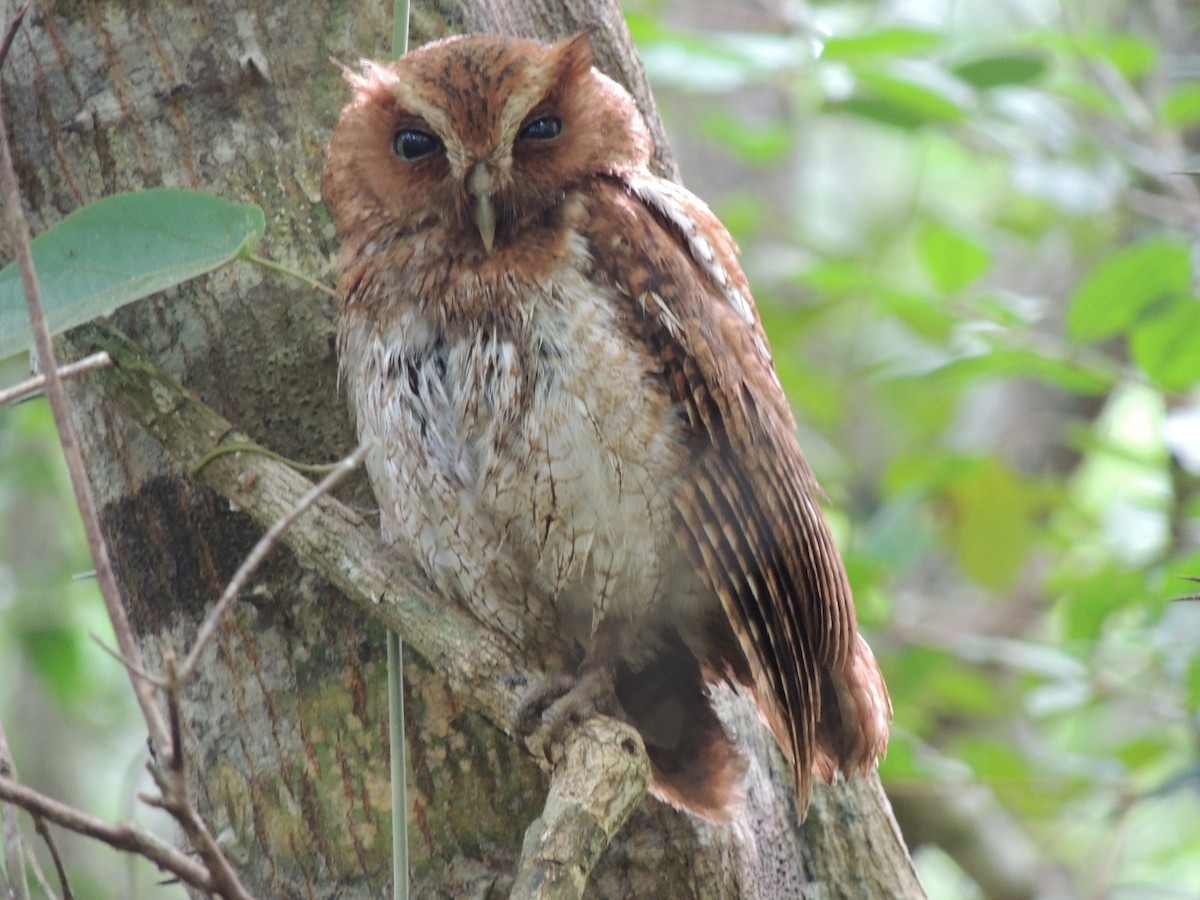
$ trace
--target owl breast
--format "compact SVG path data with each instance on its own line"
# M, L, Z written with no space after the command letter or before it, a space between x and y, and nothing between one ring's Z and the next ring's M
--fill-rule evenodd
M673 535L673 495L685 452L680 415L645 354L636 353L618 316L626 304L614 303L592 276L587 248L568 230L554 252L537 256L551 262L519 280L487 273L511 271L518 248L498 248L484 268L464 261L461 272L451 260L431 268L448 273L426 293L391 301L381 315L343 320L343 359L357 362L346 374L362 437L375 443L367 462L380 504L385 537L410 549L439 586L454 593L483 615L496 615L495 591L527 604L552 603L564 628L583 643L601 618L634 622L649 615L666 600L670 572L680 565ZM509 621L505 627L519 635L522 622Z

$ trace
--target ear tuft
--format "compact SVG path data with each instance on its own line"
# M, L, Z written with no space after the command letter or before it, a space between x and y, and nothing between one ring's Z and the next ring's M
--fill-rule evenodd
M366 59L359 60L359 70L357 71L336 59L330 59L340 69L345 80L353 89L356 99L360 100L377 89L397 83L399 79L396 73L385 65Z
M554 49L559 69L559 76L562 80L584 75L592 68L594 59L591 43L591 36L594 28L588 27L577 34L555 44Z

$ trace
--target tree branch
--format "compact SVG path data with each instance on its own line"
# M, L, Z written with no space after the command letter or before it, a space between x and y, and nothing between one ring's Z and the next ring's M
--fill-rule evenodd
M0 798L73 832L99 840L116 849L138 854L148 859L161 869L173 874L188 884L204 890L215 890L205 866L147 833L132 826L108 823L44 795L6 776L0 776Z
M361 463L369 447L364 445L359 447L349 456L336 465L330 473L301 497L288 513L273 522L240 566L199 631L191 649L180 666L176 677L179 682L187 681L195 672L201 655L215 634L221 619L254 572L280 540L284 532L321 497L326 495Z
M46 380L44 375L37 375L10 387L0 391L0 405L31 395L43 388ZM59 376L65 378L93 368L105 366L110 362L105 354L95 354L95 355L59 368Z
M605 717L591 718L569 736L563 748L563 757L555 768L543 814L527 828L519 871L511 897L532 900L572 900L581 896L592 868L643 796L651 774L640 736L630 725Z

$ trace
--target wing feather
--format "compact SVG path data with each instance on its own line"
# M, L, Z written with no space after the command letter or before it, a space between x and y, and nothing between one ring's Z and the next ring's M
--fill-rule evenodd
M632 339L642 341L689 425L691 462L677 496L677 539L720 601L748 664L758 705L795 768L798 792L805 801L813 769L830 778L836 770L867 769L885 746L890 707L877 666L857 634L854 607L844 568L816 499L820 490L794 436L795 424L772 364L762 327L728 233L701 201L672 183L646 176L625 181L601 180L588 193L589 220L583 227L597 271L629 300L624 324Z

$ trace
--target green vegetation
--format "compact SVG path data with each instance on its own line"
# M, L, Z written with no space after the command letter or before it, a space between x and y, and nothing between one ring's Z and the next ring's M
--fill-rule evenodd
M629 17L688 180L733 228L812 462L827 490L861 614L891 685L897 720L883 775L911 838L947 825L946 796L981 793L988 800L962 828L998 833L1013 825L1039 890L1059 896L1183 896L1200 891L1200 602L1176 599L1196 589L1184 576L1200 576L1200 303L1195 292L1193 235L1200 199L1191 173L1200 107L1195 50L1200 14L1187 3L960 3L813 3L802 23L760 20L734 33L723 23L663 24L657 4L639 4ZM949 841L945 850L913 846L932 896L979 896ZM696 140L708 144L703 164L689 168Z

